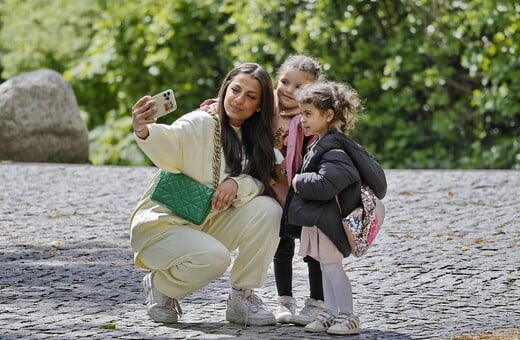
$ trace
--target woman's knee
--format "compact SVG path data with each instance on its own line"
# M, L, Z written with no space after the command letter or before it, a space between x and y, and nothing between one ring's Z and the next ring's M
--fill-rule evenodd
M206 267L206 269L200 268L203 270L208 270L208 269L212 272L221 273L225 272L229 266L231 262L231 256L228 249L220 243L214 243L206 249L202 249L198 252L187 255L188 258L186 260L191 264L197 264L200 266Z
M274 230L279 234L280 222L282 214L282 209L280 206L273 198L265 196L258 196L250 202L250 207L248 208L252 211L251 221L261 225L265 228L269 229Z
M281 218L282 209L275 199L267 196L258 196L248 203L248 205L252 206L257 213L260 214L268 213L268 215L273 216L275 219L278 214Z
M228 249L223 246L222 246L217 249L214 249L208 256L211 267L213 267L217 270L224 273L231 263L231 256L228 250Z
M173 261L168 268L170 275L184 282L196 282L200 281L204 282L210 280L220 277L227 269L231 262L231 257L229 251L223 246L221 247L213 247L210 249L202 250L181 256Z

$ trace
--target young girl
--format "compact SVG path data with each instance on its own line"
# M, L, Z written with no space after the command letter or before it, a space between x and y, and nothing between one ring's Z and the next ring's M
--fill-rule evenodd
M386 181L384 172L376 161L360 146L356 144L346 136L355 126L357 111L362 107L357 92L343 84L332 82L316 82L302 87L297 93L297 99L300 105L302 127L307 134L314 134L319 137L310 147L304 158L301 170L292 180L293 193L288 198L286 208L289 222L298 225L303 225L299 255L310 256L320 262L323 278L324 300L325 308L314 321L305 326L305 330L311 332L326 332L330 334L359 334L359 318L354 314L351 284L342 266L342 259L350 255L350 249L342 226L340 213L335 198L337 194L344 217L360 204L360 187L362 182L371 187L381 200L386 193Z
M272 185L279 203L283 208L289 188L290 181L301 165L306 146L313 136L305 134L299 122L300 111L295 96L295 92L300 86L319 80L321 68L319 64L314 58L304 55L294 55L288 57L278 69L278 80L275 90L276 113L274 119L274 126L275 148L284 156L284 161L275 167L275 178ZM283 226L280 242L274 258L274 270L278 294L278 300L279 304L276 318L279 323L293 323L301 325L305 325L312 321L323 308L323 291L320 265L315 259L308 257L304 259L308 266L309 274L310 296L306 300L302 309L297 313L297 305L292 293L292 265L295 249L295 238L299 238L300 228L296 227L294 233L289 232L290 227Z

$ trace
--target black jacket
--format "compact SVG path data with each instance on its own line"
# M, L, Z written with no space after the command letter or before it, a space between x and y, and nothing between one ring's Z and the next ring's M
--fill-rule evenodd
M361 146L353 141L342 133L334 131L321 138L314 147L306 156L298 175L295 192L291 188L287 198L282 219L280 236L295 236L299 238L300 226L316 226L329 237L346 258L351 252L341 222L339 210L335 198L338 194L342 210L343 217L349 214L352 210L361 205L360 191L361 183L364 183L371 187L378 198L382 199L386 195L387 185L385 173L376 160Z

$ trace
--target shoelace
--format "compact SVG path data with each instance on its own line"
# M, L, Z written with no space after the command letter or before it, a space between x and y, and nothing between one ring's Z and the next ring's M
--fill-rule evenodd
M264 309L268 308L266 306L260 298L255 294L254 294L253 290L247 289L248 290L244 290L244 294L242 298L243 298L248 307L248 308L245 319L245 326L247 326L250 312L256 312L264 307Z
M165 306L166 307L173 309L177 314L178 318L181 318L183 314L180 304L177 299L176 299L169 297L166 299Z

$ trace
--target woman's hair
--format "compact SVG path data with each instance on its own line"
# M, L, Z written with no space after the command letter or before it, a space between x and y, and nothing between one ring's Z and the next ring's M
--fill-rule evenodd
M218 110L222 124L222 144L226 162L230 169L232 176L236 176L243 172L255 177L263 183L266 195L275 196L269 183L274 174L275 157L272 118L274 114L274 100L272 80L266 70L256 63L244 63L237 66L229 72L222 82L219 93ZM242 144L229 121L229 117L225 114L224 101L229 84L239 74L248 74L260 83L261 89L260 111L256 112L241 125L242 137ZM243 151L248 160L246 169L242 169Z
M307 84L299 88L296 93L296 98L299 103L304 104L312 104L322 113L330 109L334 112L334 116L329 126L330 129L336 128L346 134L354 129L357 118L357 113L363 109L362 104L357 92L347 84L329 81L320 81Z
M320 78L321 72L321 68L318 62L315 58L309 56L303 55L291 55L286 59L278 69L277 75L279 75L287 68L292 68L305 73L310 81L316 81Z

